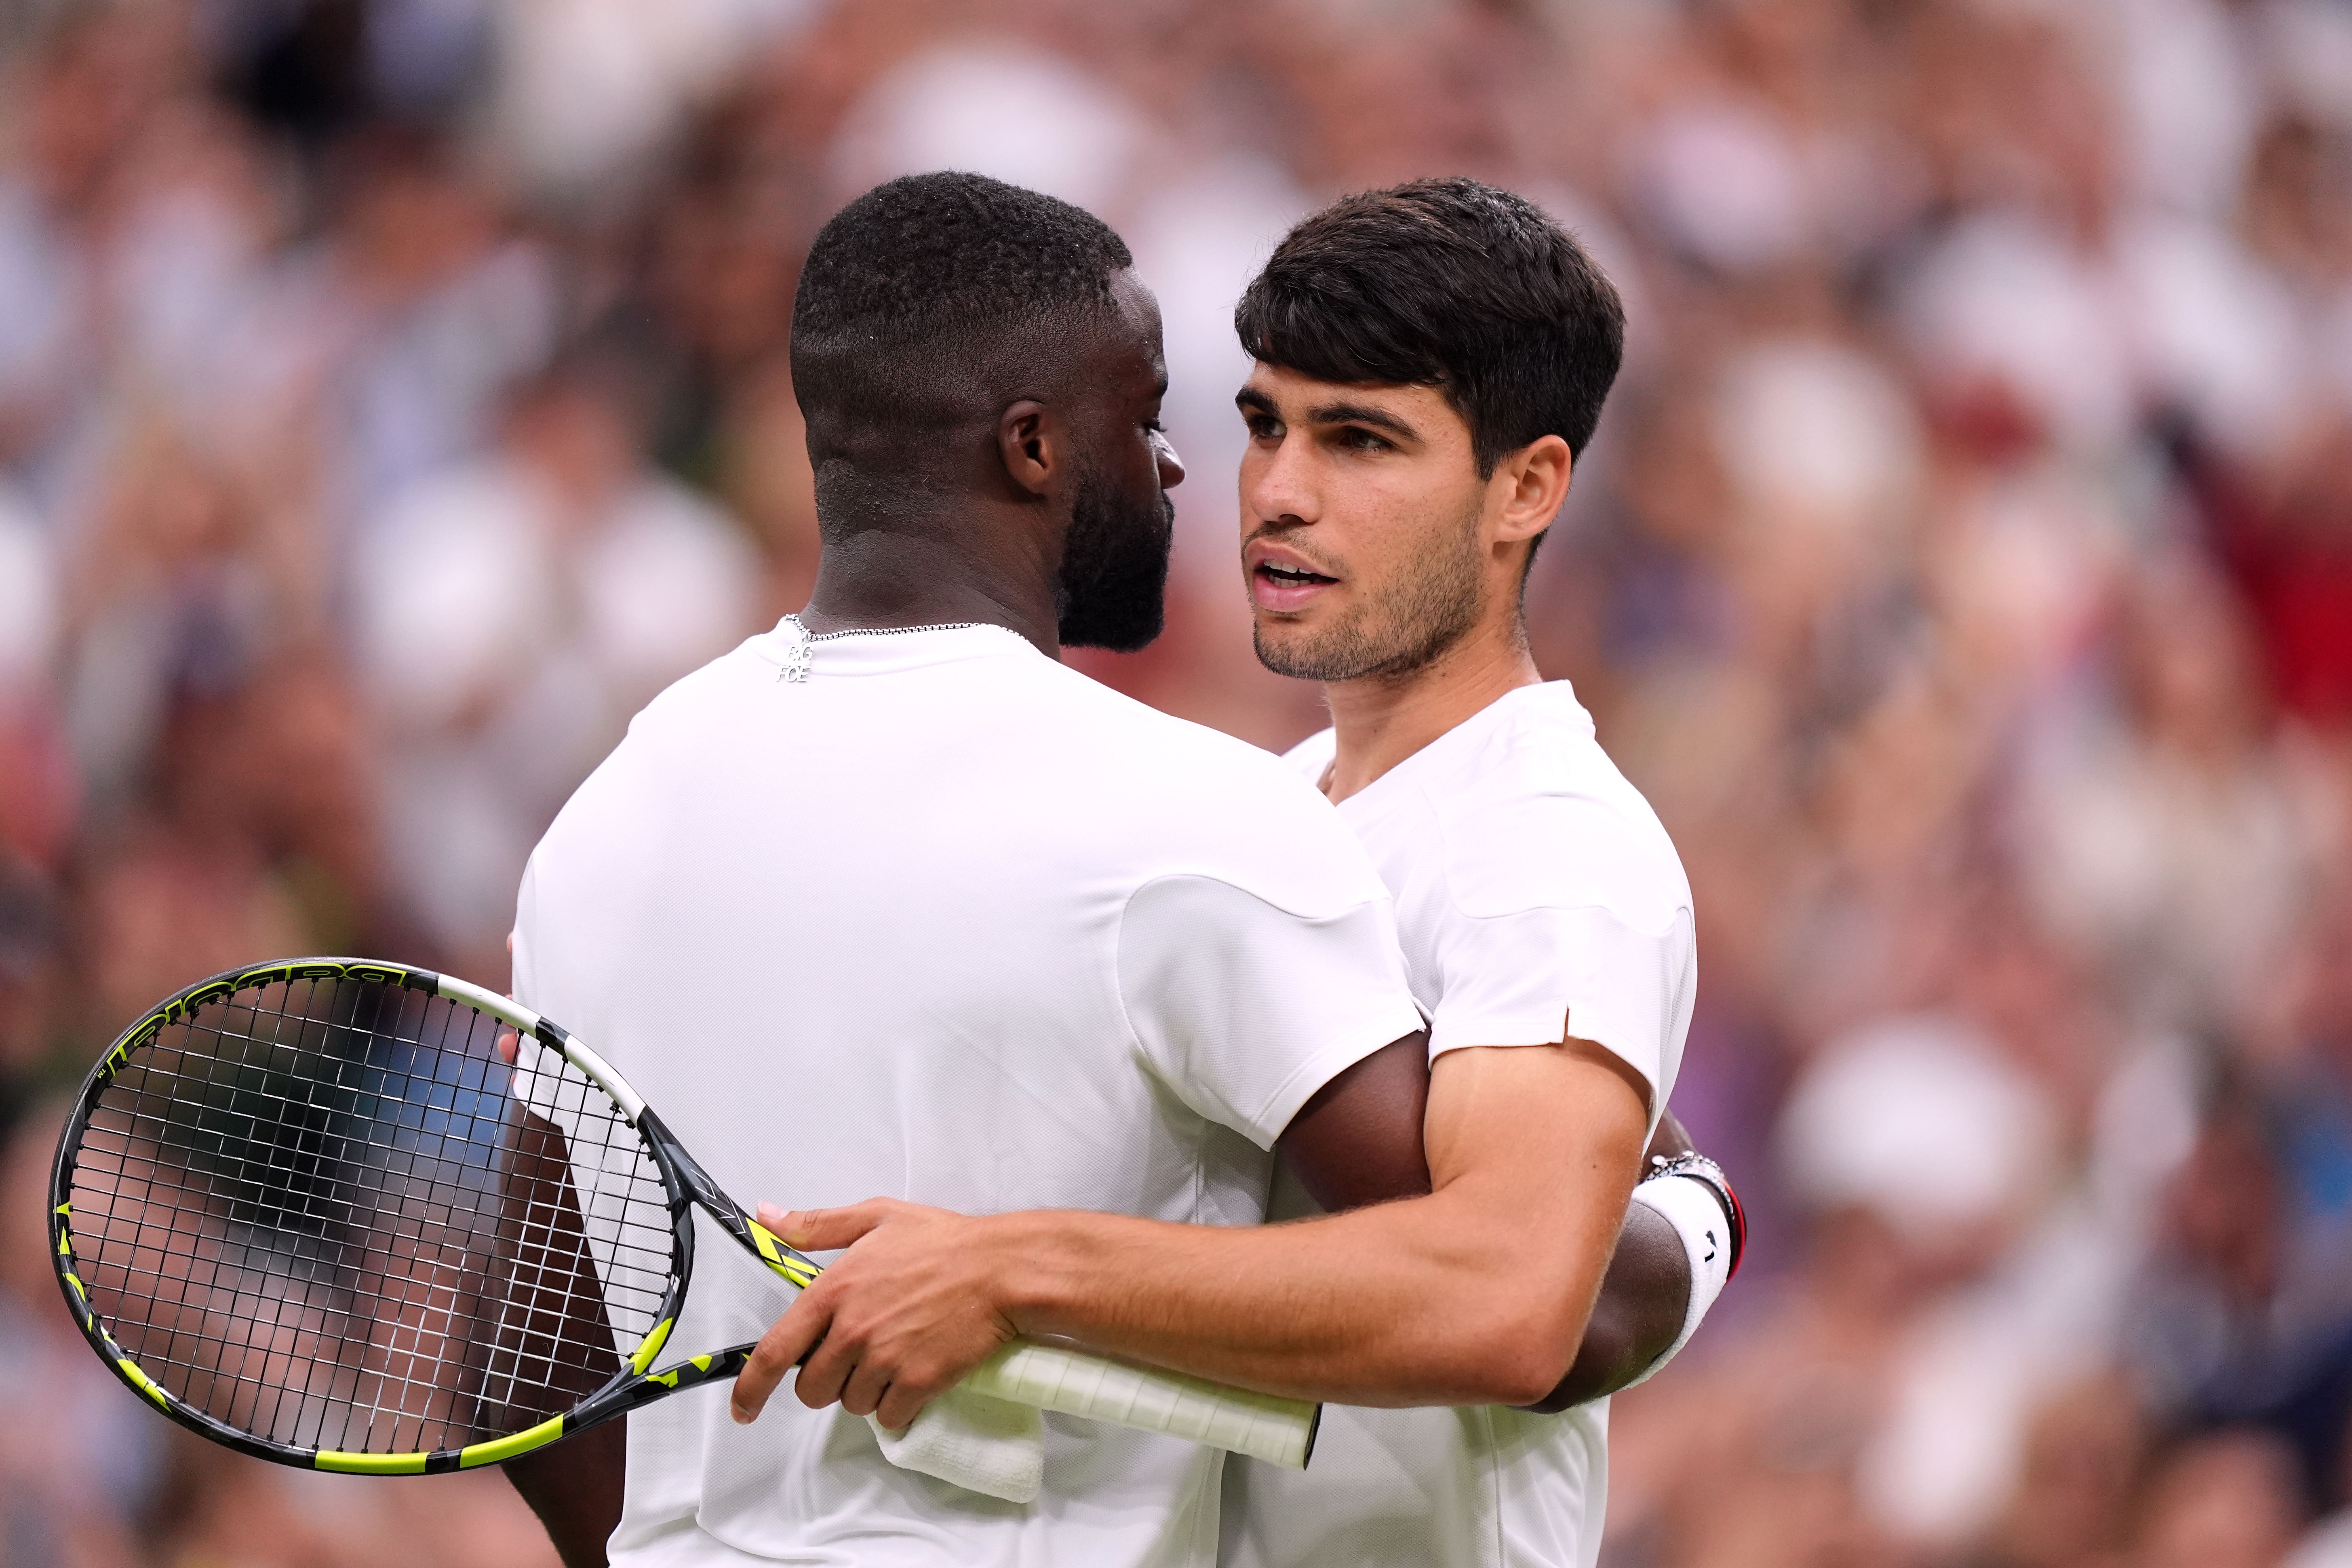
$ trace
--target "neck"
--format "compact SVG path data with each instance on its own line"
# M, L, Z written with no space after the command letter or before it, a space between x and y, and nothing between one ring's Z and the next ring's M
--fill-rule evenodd
M813 633L971 623L1001 626L1026 638L1049 658L1060 658L1055 564L1017 548L1024 531L992 526L991 519L975 515L930 524L907 518L852 530L828 529L811 599L798 618Z
M1333 719L1338 752L1324 791L1335 803L1364 789L1391 769L1516 689L1542 682L1519 626L1515 602L1507 616L1484 624L1426 666L1402 676L1376 676L1325 685L1325 693Z

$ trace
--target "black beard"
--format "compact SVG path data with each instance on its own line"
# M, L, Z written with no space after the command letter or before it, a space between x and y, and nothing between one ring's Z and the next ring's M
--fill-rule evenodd
M1163 489L1151 503L1139 507L1129 503L1098 470L1089 468L1079 474L1056 589L1059 642L1065 647L1092 647L1119 652L1138 651L1157 638L1163 626L1165 589L1172 544L1173 504Z

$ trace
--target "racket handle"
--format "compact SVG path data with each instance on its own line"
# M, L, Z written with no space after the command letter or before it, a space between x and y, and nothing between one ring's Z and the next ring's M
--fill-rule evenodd
M1313 1447L1320 1414L1320 1405L1234 1388L1182 1373L1139 1368L1060 1347L1017 1341L995 1352L965 1379L961 1386L976 1393L1048 1410L1166 1435L1296 1469L1305 1467Z

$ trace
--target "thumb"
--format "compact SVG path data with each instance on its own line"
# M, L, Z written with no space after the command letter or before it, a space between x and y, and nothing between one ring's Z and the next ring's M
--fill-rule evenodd
M845 1248L889 1219L894 1200L877 1198L837 1208L786 1212L772 1204L761 1203L756 1211L759 1222L788 1245L801 1250L824 1251Z

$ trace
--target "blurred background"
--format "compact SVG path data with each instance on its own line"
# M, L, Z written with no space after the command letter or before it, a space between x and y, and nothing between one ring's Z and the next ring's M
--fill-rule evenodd
M1256 669L1236 564L1234 298L1286 225L1333 195L1425 174L1467 172L1531 195L1581 234L1629 300L1630 361L1528 595L1541 664L1575 685L1680 844L1699 900L1703 986L1675 1108L1743 1185L1758 1226L1744 1274L1674 1372L1617 1403L1612 1568L1878 1563L2221 1568L2352 1564L2352 4L2345 0L0 0L0 1564L223 1568L552 1562L498 1477L366 1483L269 1468L185 1439L113 1384L58 1310L37 1215L63 1095L119 1026L158 994L237 962L315 950L405 958L498 983L519 868L549 817L653 691L804 600L814 561L809 481L783 351L797 260L835 205L894 173L973 167L1078 201L1122 230L1166 308L1172 436L1187 460L1168 635L1139 657L1076 656L1092 674L1170 710L1280 747L1319 724L1314 691Z

